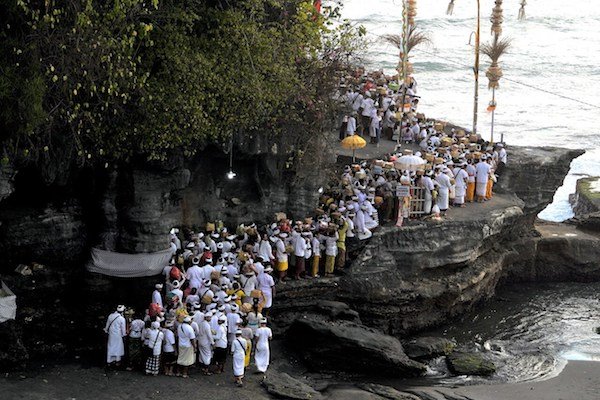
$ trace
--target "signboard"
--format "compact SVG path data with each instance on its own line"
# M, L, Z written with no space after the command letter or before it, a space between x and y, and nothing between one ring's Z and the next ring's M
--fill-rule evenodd
M410 186L400 185L399 184L396 188L396 197L403 197L410 196Z

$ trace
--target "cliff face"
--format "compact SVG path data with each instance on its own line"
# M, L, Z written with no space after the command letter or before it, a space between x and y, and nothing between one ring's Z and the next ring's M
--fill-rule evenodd
M206 148L191 161L183 161L179 156L159 165L139 164L121 165L113 170L73 170L63 179L46 182L42 172L30 167L17 171L9 166L0 168L0 251L7 255L0 262L0 273L12 271L18 263L38 262L67 269L80 267L87 258L90 246L99 246L111 250L127 252L151 252L168 248L168 232L172 226L200 227L208 221L220 219L231 225L270 220L275 212L284 210L294 215L303 216L313 208L318 197L317 189L325 183L326 175L320 174L327 159L321 158L313 165L314 171L310 174L299 171L289 161L291 148L260 137L252 141L236 143L233 170L238 174L234 180L228 180L225 176L229 169L228 156L217 148Z
M552 200L554 193L567 174L571 160L583 152L559 149L511 148L508 165L496 189L497 194L491 202L470 205L463 209L451 209L443 222L425 221L411 222L403 228L381 228L366 245L347 274L326 291L326 296L346 303L359 312L361 319L366 325L376 327L390 334L404 334L414 332L443 323L493 295L499 282L542 279L547 275L555 280L569 280L569 273L560 263L575 260L586 246L598 246L592 242L562 243L563 252L552 258L550 249L554 249L557 243L540 236L534 225L536 215ZM311 293L304 297L301 292L292 287L284 287L280 293L282 301L277 301L278 315L297 312L295 304L309 306ZM585 271L580 274L580 280L600 278L596 271L599 266L588 257L582 257Z

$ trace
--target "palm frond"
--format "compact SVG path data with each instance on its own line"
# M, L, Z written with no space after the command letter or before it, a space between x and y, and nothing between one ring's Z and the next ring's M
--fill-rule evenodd
M400 35L394 34L386 34L381 37L382 40L388 44L392 45L400 50L402 50L402 38Z
M411 50L416 47L426 44L431 44L432 42L430 37L428 33L417 29L416 25L414 25L409 28L407 44L407 53L410 54Z
M482 44L480 48L480 52L490 58L492 62L497 63L499 59L502 55L506 54L511 45L511 38L506 38L500 39L495 35L493 40L494 41Z

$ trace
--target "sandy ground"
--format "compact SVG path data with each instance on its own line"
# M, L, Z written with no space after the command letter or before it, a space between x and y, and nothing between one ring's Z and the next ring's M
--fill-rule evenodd
M596 400L600 399L600 363L594 362L570 361L559 376L545 381L514 384L506 384L487 386L475 386L456 389L454 393L478 400Z
M137 372L113 372L105 373L100 367L85 368L72 364L40 369L34 373L24 374L10 374L0 379L0 399L54 400L89 399L157 399L162 398L193 399L197 398L249 400L254 399L258 400L271 398L260 385L261 376L250 371L246 379L246 385L242 388L237 388L232 382L231 372L229 367L223 375L203 376L196 369L188 379L161 376L155 377L147 377ZM483 385L459 387L397 387L401 390L408 390L429 399L496 400L600 400L600 363L575 361L570 362L559 376L545 381L511 384ZM327 391L327 398L333 399L352 398L377 399L368 393L348 388Z

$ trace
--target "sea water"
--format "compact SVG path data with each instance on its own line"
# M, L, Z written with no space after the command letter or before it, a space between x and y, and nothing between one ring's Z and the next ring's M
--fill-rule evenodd
M532 146L550 146L585 149L586 153L572 162L570 172L556 193L554 200L539 216L545 220L560 221L570 218L573 214L567 196L574 192L576 180L581 177L600 175L600 1L590 0L527 0L526 20L518 21L519 0L504 0L504 20L502 37L512 38L512 45L508 53L500 59L504 75L496 94L496 107L493 139L497 142L502 134L507 145ZM454 15L446 15L447 0L417 0L417 26L430 34L432 45L414 49L411 55L420 98L419 109L427 115L446 120L468 128L472 128L474 80L473 76L474 48L471 36L476 27L476 0L455 0ZM343 0L343 17L366 27L370 43L368 52L364 55L364 65L370 69L384 69L385 73L393 74L398 62L398 51L381 40L381 35L401 33L402 0ZM490 61L482 54L480 70L478 132L489 140L491 131L491 114L485 110L493 95L488 89L485 73ZM491 40L490 17L494 0L481 0L481 43Z
M479 307L455 320L450 324L430 334L443 336L453 339L459 344L478 352L485 353L499 368L492 379L499 381L522 381L546 379L559 373L568 360L600 361L600 335L595 332L599 324L597 316L600 311L600 283L558 283L526 284L522 283L501 288L494 299L487 303L485 307ZM432 364L431 369L431 377L445 383L458 383L461 379L448 376L443 365ZM483 382L479 379L470 379L474 382Z

